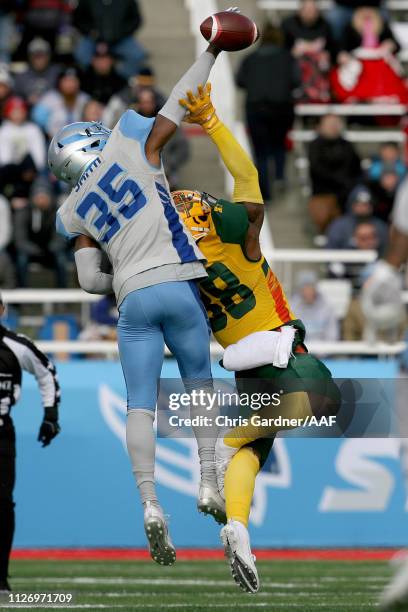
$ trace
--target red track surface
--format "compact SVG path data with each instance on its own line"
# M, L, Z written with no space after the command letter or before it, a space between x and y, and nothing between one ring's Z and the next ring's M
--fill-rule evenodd
M288 549L283 550L271 549L259 549L254 551L258 560L311 560L346 561L388 561L395 553L396 549L376 549ZM138 561L151 559L148 551L143 549L117 549L113 548L103 549L15 549L12 554L12 559L31 560L106 561L134 560ZM204 560L223 559L223 551L218 549L177 549L177 560Z

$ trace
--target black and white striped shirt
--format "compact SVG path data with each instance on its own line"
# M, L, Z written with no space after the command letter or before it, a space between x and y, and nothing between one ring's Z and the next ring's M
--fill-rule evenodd
M60 390L55 367L45 354L40 351L31 340L23 335L14 333L0 324L0 426L2 417L9 415L12 406L18 401L21 392L22 370L26 371L34 375L37 380L44 408L57 407L60 401Z

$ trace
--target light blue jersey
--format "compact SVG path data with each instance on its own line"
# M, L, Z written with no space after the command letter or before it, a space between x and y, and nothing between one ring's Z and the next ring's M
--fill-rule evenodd
M119 305L129 291L147 284L128 283L130 279L152 270L168 265L168 278L166 269L147 285L168 280L191 279L206 276L202 263L205 259L181 221L173 203L163 167L158 168L149 164L145 154L145 143L153 127L154 119L144 117L131 110L127 110L113 130L105 147L93 164L82 176L68 198L58 211L57 230L69 238L84 234L98 242L107 254L113 268L113 286ZM181 271L174 278L175 267Z

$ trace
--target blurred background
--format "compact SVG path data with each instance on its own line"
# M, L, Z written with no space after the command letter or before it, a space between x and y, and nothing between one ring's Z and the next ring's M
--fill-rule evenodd
M117 313L114 297L97 298L78 289L72 250L55 232L55 212L68 193L48 172L46 159L47 143L62 126L73 121L100 120L111 128L129 106L145 116L155 116L173 85L205 46L198 27L205 17L230 5L225 0L77 0L2 0L0 12L0 287L8 307L5 325L30 335L56 360L62 388L61 435L45 453L34 442L41 407L34 381L26 380L22 400L14 411L18 435L17 530L17 547L145 546L140 512L124 446L125 391L116 348ZM320 0L236 0L240 10L256 21L262 33L259 43L244 52L222 55L210 78L219 115L251 153L258 168L267 213L261 241L265 255L282 280L296 315L306 323L308 348L323 357L336 377L393 378L407 375L406 322L380 329L362 313L359 294L370 264L386 251L395 197L408 197L407 161L408 49L408 0ZM365 546L405 544L407 499L402 480L398 440L279 440L258 484L252 516L255 546ZM193 441L159 441L157 474L163 505L172 517L172 532L177 545L212 546L218 544L218 529L195 512L197 473ZM228 197L231 184L212 144L197 127L185 125L164 150L164 162L171 187L203 190L219 197ZM213 342L214 374L220 378L226 374L217 364L220 350ZM166 359L163 377L179 376L173 360ZM305 513L301 523L295 519L300 499ZM273 521L284 512L287 521Z

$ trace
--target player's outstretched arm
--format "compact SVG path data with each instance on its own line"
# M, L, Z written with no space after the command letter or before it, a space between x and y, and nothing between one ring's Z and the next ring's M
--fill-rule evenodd
M180 103L188 112L186 121L201 125L217 147L220 153L224 163L234 179L234 187L233 198L234 202L243 203L247 209L249 224L246 241L246 252L251 259L258 259L261 255L259 238L264 216L263 200L259 185L258 172L248 155L231 132L219 119L211 100L211 84L209 83L204 87L200 84L196 95L191 91L187 91L187 98L181 99Z
M156 166L160 166L160 154L163 147L173 135L185 116L185 109L179 105L179 99L185 96L187 91L191 89L196 89L199 84L207 81L212 67L216 58L221 51L211 43L206 51L200 56L174 87L167 101L157 116L151 132L146 142L145 149L146 156L149 162Z
M112 293L113 275L102 272L103 253L96 242L87 236L81 235L76 238L75 245L75 260L77 269L79 285L88 293L104 295Z
M211 99L211 84L207 83L205 87L199 84L196 94L188 90L187 97L179 101L181 106L188 111L185 122L200 124L216 145L220 153L224 163L234 179L233 201L253 205L263 204L263 198L260 190L257 170L250 158L232 133L218 117ZM258 205L256 211L261 212Z

